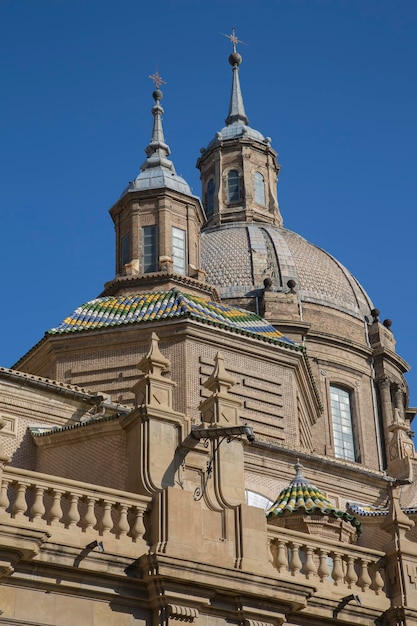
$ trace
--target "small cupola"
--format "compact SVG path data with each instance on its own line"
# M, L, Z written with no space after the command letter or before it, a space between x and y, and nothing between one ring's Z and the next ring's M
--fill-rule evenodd
M308 481L302 473L303 467L298 460L295 465L296 475L286 488L281 491L274 503L267 512L268 523L308 534L319 535L337 541L352 543L357 539L361 532L361 524L354 515L336 508L319 489Z
M136 288L139 279L146 282L146 289L151 288L153 279L159 286L165 275L173 278L171 282L183 283L185 279L195 279L200 282L204 280L204 273L201 269L200 258L200 230L205 218L199 198L193 195L187 182L177 174L173 162L169 159L170 149L164 138L162 119L164 111L161 105L163 94L160 88L164 82L157 71L150 78L155 82L155 89L153 93L154 105L152 109L153 125L151 140L145 150L146 158L136 178L130 182L119 200L110 210L116 233L116 278L106 284L105 295L114 295L131 289L134 283Z
M280 167L277 161L277 153L271 148L271 140L250 126L245 110L239 77L239 67L242 62L242 57L237 51L236 47L239 42L233 29L229 37L233 46L233 51L229 58L229 62L232 67L232 87L228 114L225 121L226 126L218 132L206 148L201 149L201 155L197 162L197 167L201 173L203 203L207 218L206 227L232 222L260 222L282 226L282 219L278 208L277 189L277 180Z

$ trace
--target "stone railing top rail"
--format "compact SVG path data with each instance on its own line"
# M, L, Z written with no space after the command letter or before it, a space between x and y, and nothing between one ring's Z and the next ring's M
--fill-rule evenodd
M63 491L61 492L75 494L81 497L92 497L112 502L127 503L132 506L135 505L145 509L151 501L151 497L102 486L95 485L62 477L42 473L8 466L3 472L3 481L13 482L17 481L28 486L33 486L42 487L47 490Z

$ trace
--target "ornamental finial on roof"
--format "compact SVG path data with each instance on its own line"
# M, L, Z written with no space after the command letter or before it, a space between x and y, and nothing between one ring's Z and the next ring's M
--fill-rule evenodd
M235 28L232 28L232 34L230 35L223 33L222 34L226 37L232 42L233 48L233 53L237 53L236 47L238 43L241 43L247 45L243 41L238 39L236 35L236 31Z
M304 477L303 472L303 466L300 462L299 458L297 458L294 468L296 470L296 474L294 478L292 480L290 484L304 483L308 483L309 481Z
M233 74L232 89L228 115L226 119L226 125L229 126L235 122L239 122L248 125L249 121L245 112L239 79L239 66L242 61L242 56L237 52L236 47L238 43L245 43L237 38L235 29L233 27L231 35L222 34L232 41L233 51L229 57L229 62L233 69Z
M161 85L166 83L159 74L157 67L155 73L148 76L153 82L156 88L152 94L155 101L155 105L152 109L152 113L154 117L154 121L151 141L145 150L147 157L146 161L141 167L141 171L148 169L159 167L164 167L174 174L176 173L172 162L167 158L170 153L169 147L165 142L162 124L162 116L164 111L160 103L162 99L163 95L159 88Z
M162 84L166 84L166 80L165 82L160 75L157 67L155 72L153 75L149 75L148 78L150 78L154 83L156 89L159 90L159 89Z

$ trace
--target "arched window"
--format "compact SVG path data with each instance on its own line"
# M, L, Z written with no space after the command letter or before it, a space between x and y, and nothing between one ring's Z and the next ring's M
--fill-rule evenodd
M254 175L254 198L255 202L261 205L265 206L265 189L264 178L261 173L257 171Z
M207 186L206 197L206 211L207 215L211 215L213 213L214 207L214 198L215 184L213 179L210 179Z
M227 177L227 182L228 202L237 202L241 199L240 178L239 172L236 170L229 170Z
M338 386L330 385L330 391L331 413L333 429L334 447L336 457L348 460L355 461L356 457L353 426L352 419L351 396L350 392Z

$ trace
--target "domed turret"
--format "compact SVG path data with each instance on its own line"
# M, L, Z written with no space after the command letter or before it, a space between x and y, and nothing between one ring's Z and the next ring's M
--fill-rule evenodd
M202 149L197 165L201 173L203 192L203 202L207 218L206 226L210 226L239 221L252 222L261 222L280 225L282 220L279 210L276 189L278 173L280 168L277 161L277 153L270 147L270 139L251 127L245 111L239 77L239 67L243 59L236 49L236 45L239 41L233 29L230 38L233 44L233 52L228 59L232 67L232 88L226 124L209 143L207 148Z
M267 512L267 517L270 524L288 528L309 534L325 536L332 540L353 543L361 533L361 524L355 516L334 506L322 492L305 478L302 472L303 467L298 461L295 465L296 475L289 484L282 490L273 504Z
M104 296L121 294L143 285L143 277L146 277L147 288L169 286L187 283L189 278L199 281L204 279L200 264L200 229L204 219L204 213L199 198L193 195L187 182L176 173L173 162L169 159L170 149L164 138L162 122L163 109L161 105L162 93L160 86L165 83L157 71L150 77L156 85L152 95L155 103L152 109L153 125L151 140L145 150L147 157L138 175L125 190L117 203L111 208L110 213L115 225L116 235L116 277L105 285Z

